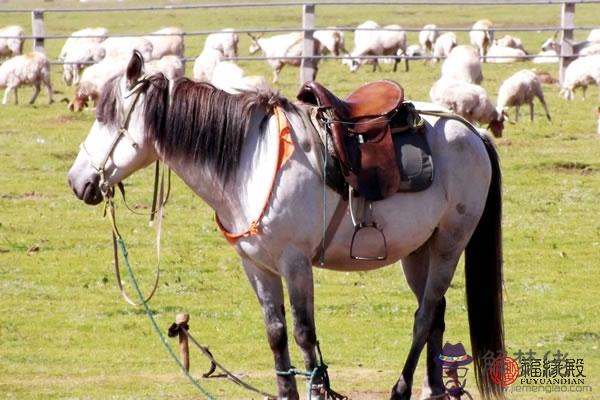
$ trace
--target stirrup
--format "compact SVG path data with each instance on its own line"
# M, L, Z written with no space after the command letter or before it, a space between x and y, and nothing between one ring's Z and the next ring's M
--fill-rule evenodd
M387 242L384 234L382 228L375 222L373 221L368 223L364 222L360 222L359 224L355 225L355 229L351 240L350 257L355 260L376 261L382 261L387 259ZM355 255L354 250L354 245L357 235L360 231L365 229L369 230L373 229L377 231L381 237L383 244L383 254L375 256L365 256Z

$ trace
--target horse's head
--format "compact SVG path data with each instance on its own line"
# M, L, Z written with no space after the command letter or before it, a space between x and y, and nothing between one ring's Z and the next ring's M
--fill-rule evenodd
M68 174L68 182L77 197L88 204L94 205L100 203L108 190L136 171L148 165L158 158L154 144L145 133L145 101L146 93L151 80L143 75L144 64L142 55L135 51L130 61L125 75L115 78L106 85L100 98L96 113L96 119L90 131L80 147L79 153Z

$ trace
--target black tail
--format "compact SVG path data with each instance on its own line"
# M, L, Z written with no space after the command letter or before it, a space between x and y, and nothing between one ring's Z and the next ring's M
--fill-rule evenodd
M491 139L487 137L482 137L490 160L492 171L492 175L488 195L482 216L475 231L466 248L465 257L466 292L471 342L475 368L476 381L483 399L503 397L502 386L493 382L488 372L489 360L505 353L503 324L502 247L501 217L502 213L501 174L497 153Z

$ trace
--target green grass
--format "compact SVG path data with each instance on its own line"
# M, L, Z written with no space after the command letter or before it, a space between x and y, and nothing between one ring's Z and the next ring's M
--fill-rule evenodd
M9 105L0 108L0 395L10 399L89 399L188 398L197 394L166 355L143 313L126 305L118 296L111 270L110 229L100 207L90 208L77 201L66 184L66 174L93 120L93 113L70 114L62 102L46 105L43 93L35 106ZM505 138L497 141L504 173L505 315L508 350L567 351L570 357L584 358L586 383L593 386L592 394L514 394L511 398L577 399L597 397L600 390L600 324L597 319L598 255L600 248L600 141L595 132L598 89L591 89L587 100L563 101L554 86L544 87L554 122L546 122L538 105L534 124L524 118L519 124L507 126ZM225 364L265 390L274 391L272 363L259 308L234 252L217 233L211 211L176 178L164 226L161 288L150 307L165 330L179 311L190 312L192 332ZM317 330L335 388L356 398L384 398L397 378L410 343L415 302L398 265L367 273L315 272ZM142 13L46 15L47 33L67 33L86 26L102 25L114 32L143 32L174 24L188 31L229 27L243 28L300 26L300 6L283 8ZM396 23L413 28L432 22L442 26L467 26L480 17L489 17L499 26L559 24L559 6L515 7L335 7L317 6L317 25L355 25L370 17L382 24ZM321 64L318 79L342 94L371 79L392 78L402 82L410 99L427 100L429 88L439 75L439 67L413 62L410 73L392 73L386 64L383 72L371 73L368 67L353 75L333 60ZM144 218L119 211L120 224L143 288L149 288L154 263L153 234ZM463 271L460 267L448 295L446 341L469 343L464 298ZM485 65L483 85L494 98L501 81L514 72L534 65L525 63L505 66ZM151 193L151 171L144 171L127 180L127 188L131 203L148 204ZM253 398L224 380L202 380L203 385L220 398ZM297 68L285 67L279 87L287 97L294 97L298 84ZM577 6L576 25L596 24L600 5ZM6 7L77 6L78 2L56 0L52 3L27 1L7 3ZM29 29L29 15L0 13L0 26L17 22ZM61 97L71 97L73 89L62 86L60 67L53 67L53 82ZM534 33L522 35L527 49L536 50L546 35ZM241 64L250 73L271 74L265 62L245 62ZM187 55L199 53L203 38L190 36L186 41ZM198 354L192 354L192 370L198 377L207 365ZM47 42L49 56L56 57L63 41ZM294 364L301 365L301 354L291 345ZM242 36L241 53L247 54L248 39ZM23 89L20 100L25 103L32 91ZM421 384L422 365L415 381L415 390ZM545 66L547 70L556 73L556 66ZM416 34L408 35L411 43L416 41ZM27 253L35 244L40 251ZM464 44L467 35L458 34ZM473 392L473 376L468 385Z

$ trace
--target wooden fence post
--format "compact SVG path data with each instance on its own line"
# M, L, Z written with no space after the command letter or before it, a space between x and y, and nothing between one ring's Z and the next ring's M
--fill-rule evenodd
M302 17L304 33L303 46L303 57L300 68L300 85L315 78L316 73L314 55L314 40L313 36L315 24L315 4L303 4L303 19Z
M559 81L562 86L565 70L571 61L573 54L573 41L574 37L573 32L575 12L575 3L563 3L561 7L561 24L560 47L559 72Z
M44 38L45 34L44 29L44 14L43 10L33 10L32 13L32 25L33 47L33 51L45 52L44 47Z

